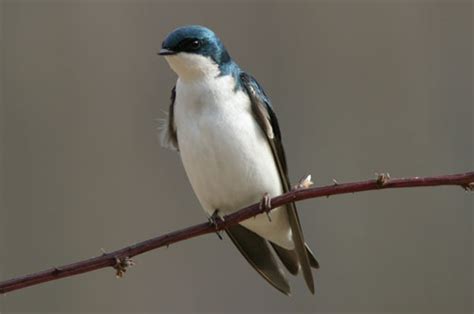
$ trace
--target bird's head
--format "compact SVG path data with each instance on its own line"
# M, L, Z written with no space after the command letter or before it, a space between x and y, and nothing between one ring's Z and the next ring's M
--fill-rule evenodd
M169 34L163 42L159 55L164 55L171 68L177 73L180 78L189 79L207 75L219 75L221 67L232 61L231 58L219 38L209 29L205 27L197 25L179 27Z

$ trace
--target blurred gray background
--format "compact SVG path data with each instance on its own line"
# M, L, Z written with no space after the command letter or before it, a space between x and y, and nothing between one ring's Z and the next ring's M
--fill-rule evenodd
M134 1L83 1L3 1L1 7L1 45L0 179L0 280L94 256L126 245L205 220L180 163L178 154L159 147L156 119L164 117L175 75L156 53L165 35L179 25L198 23L214 29L238 63L258 79L272 99L280 121L293 182L310 172L318 185L372 178L375 172L389 172L393 177L435 175L473 170L473 54L472 1L310 1L302 2ZM307 201L298 204L306 238L317 255L322 267L317 273L317 295L309 295L301 278L292 280L293 297L286 297L273 289L253 271L226 237L222 242L213 234L186 241L135 258L137 265L118 281L111 268L33 287L0 297L0 312L223 312L473 312L473 195L454 187L442 187L368 192Z

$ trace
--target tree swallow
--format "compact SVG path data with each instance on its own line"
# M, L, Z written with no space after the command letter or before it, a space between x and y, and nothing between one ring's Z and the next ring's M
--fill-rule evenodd
M196 195L207 214L227 214L261 200L264 195L273 197L291 190L278 122L269 99L258 82L235 63L218 37L209 29L202 26L194 25L181 27L171 32L164 40L159 54L165 57L171 68L179 76L171 94L171 103L168 116L161 133L162 145L179 151L185 170ZM301 269L309 290L314 294L314 284L311 268L319 268L319 264L305 242L295 205L294 203L272 210L270 219L262 214L227 228L226 232L235 245L257 272L279 291L290 295L290 286L282 266L277 262L278 258L291 274L296 275Z

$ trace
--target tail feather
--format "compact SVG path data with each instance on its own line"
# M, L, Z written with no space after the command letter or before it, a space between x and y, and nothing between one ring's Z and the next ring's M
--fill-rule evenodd
M295 251L293 250L288 250L277 245L273 243L271 243L272 246L278 256L287 269L292 275L296 275L298 273L299 269L299 261Z
M273 243L270 243L278 256L289 272L294 275L298 273L300 265L297 254L296 254L295 250L288 250L277 245ZM305 242L305 246L309 261L311 267L319 270L319 264L313 253Z
M291 290L285 274L283 270L277 262L270 248L269 242L255 233L240 225L234 225L227 228L226 231L233 242L242 254L257 272L273 286L281 292L287 295L290 295Z

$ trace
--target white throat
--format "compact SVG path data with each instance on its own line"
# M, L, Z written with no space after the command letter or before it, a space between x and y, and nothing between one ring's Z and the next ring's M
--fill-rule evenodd
M165 56L165 58L174 72L178 75L180 79L187 81L198 79L206 78L213 78L217 77L220 73L219 67L211 58L200 55L182 52L174 55Z

